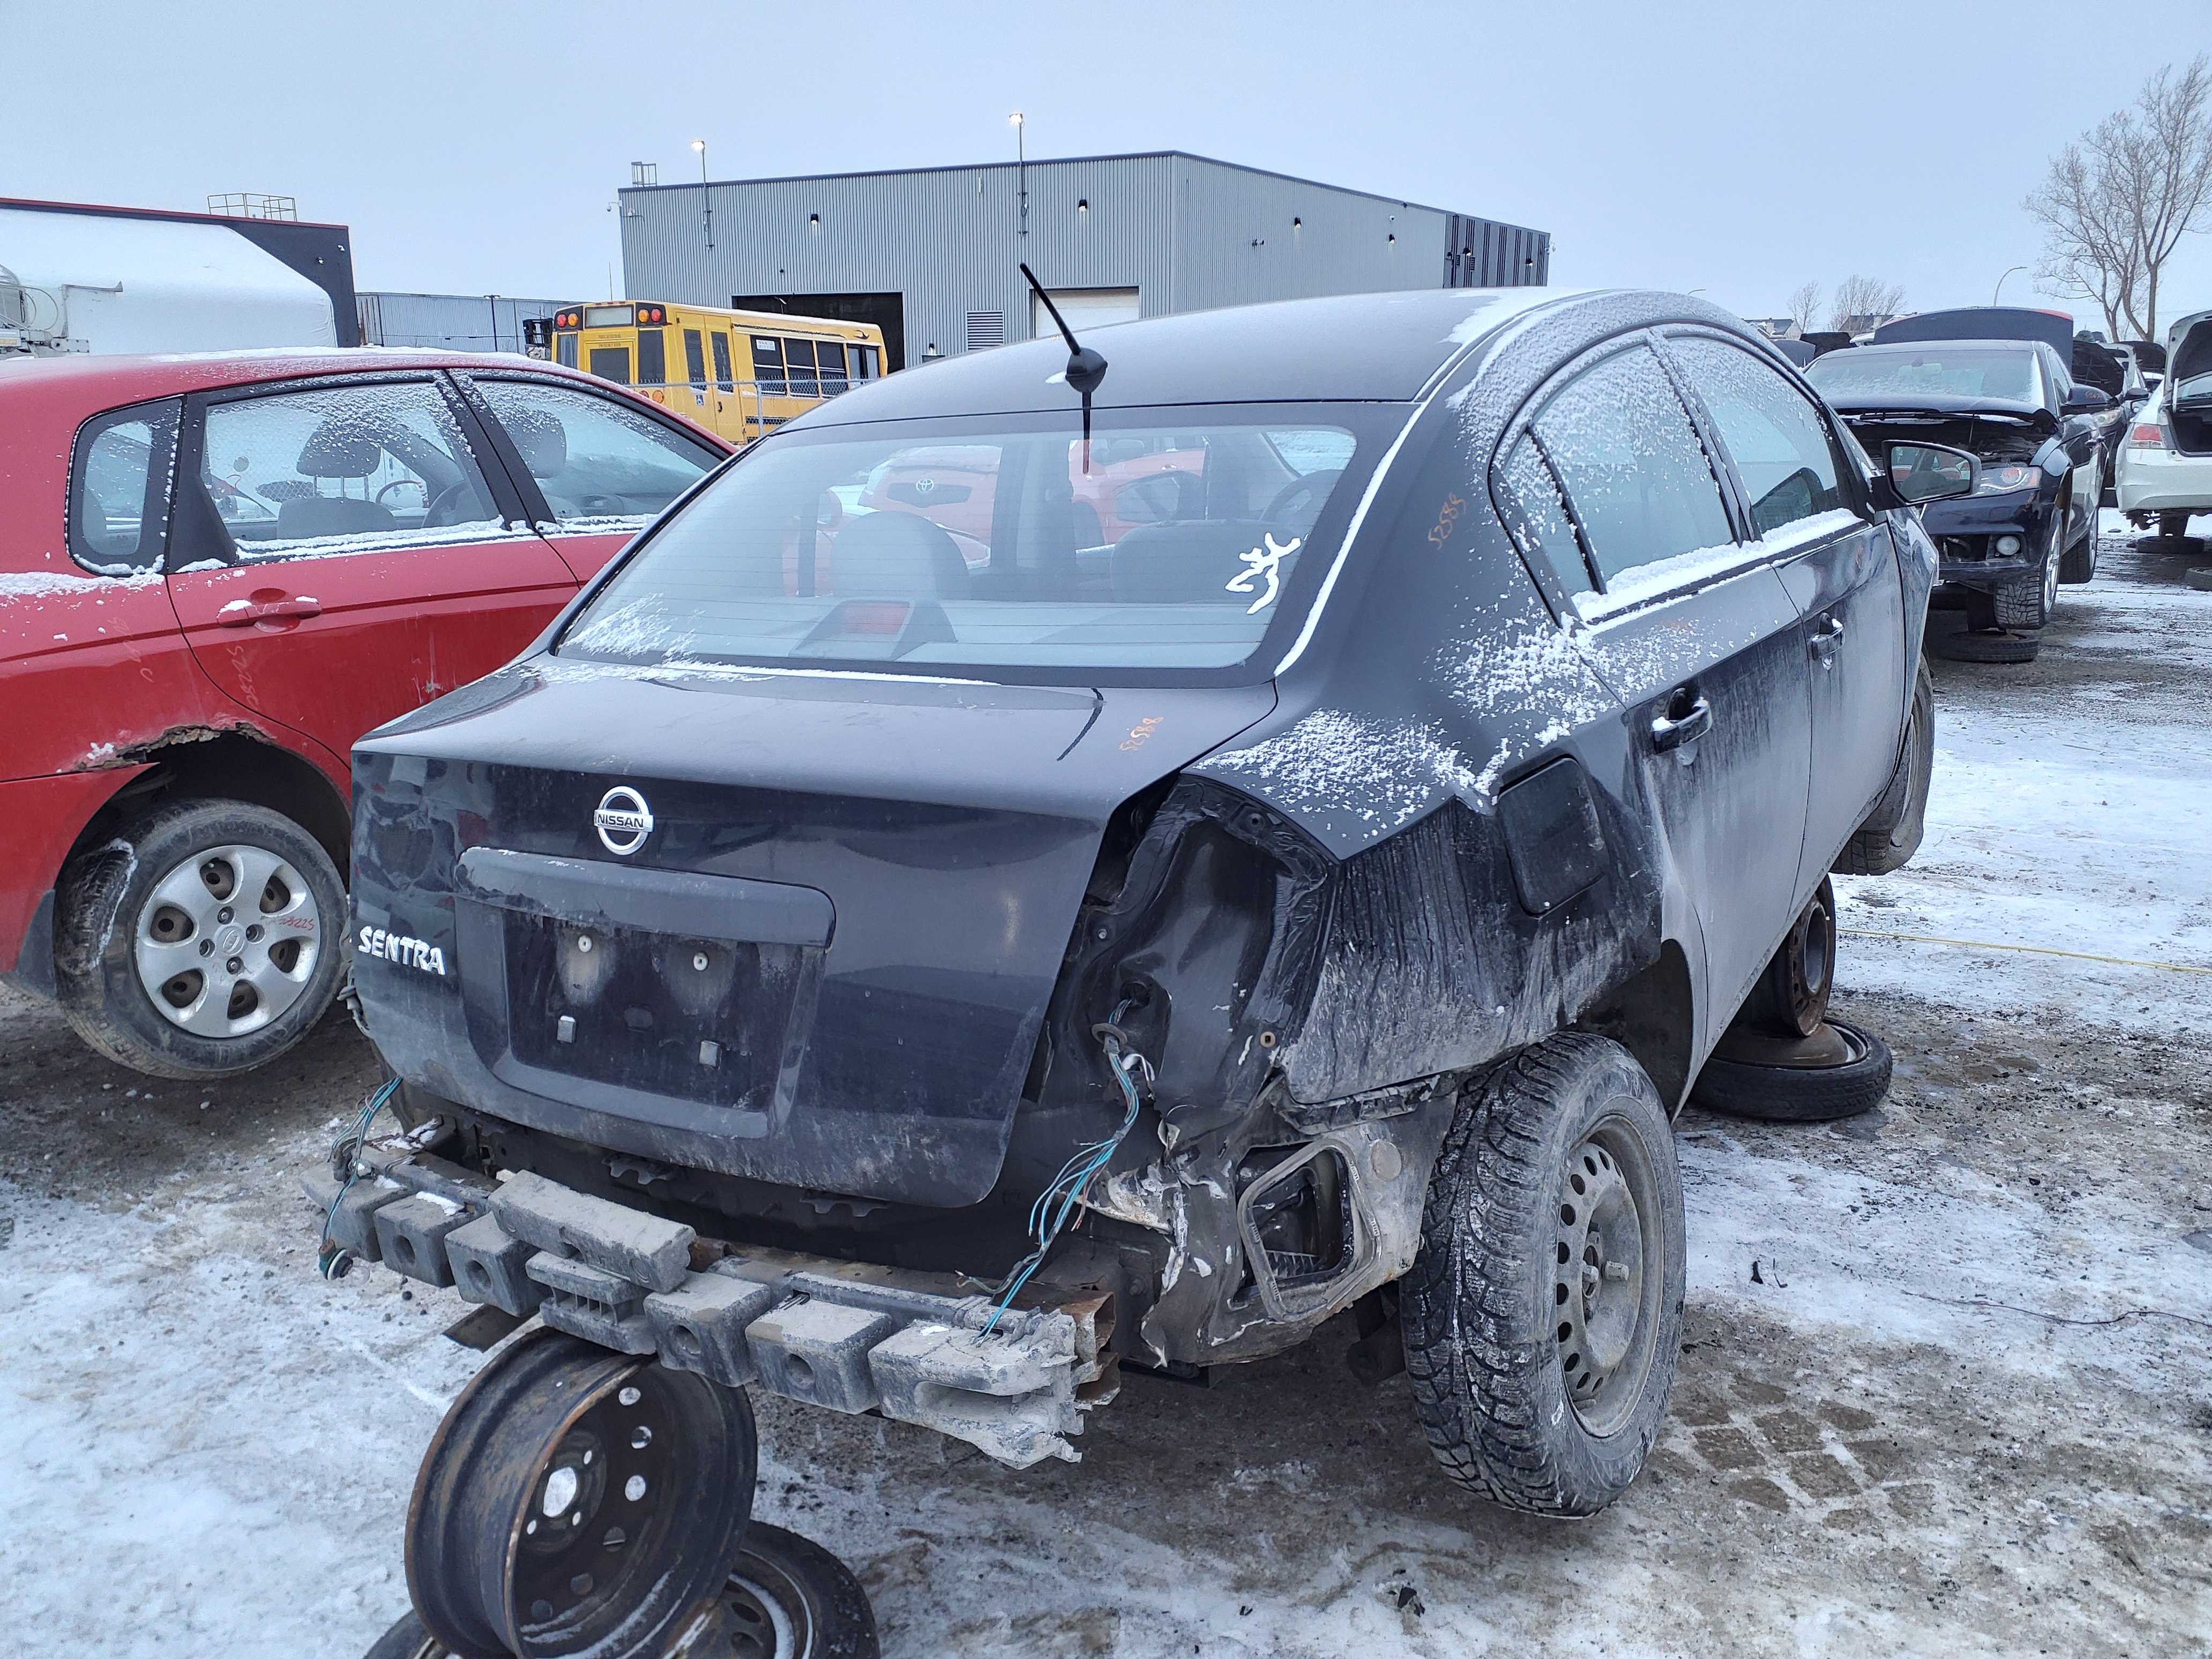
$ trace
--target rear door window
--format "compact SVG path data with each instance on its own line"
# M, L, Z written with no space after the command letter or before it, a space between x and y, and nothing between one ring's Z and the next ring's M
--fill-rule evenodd
M728 335L717 331L709 336L714 367L714 379L718 389L726 392L733 391L732 364Z
M556 523L564 529L621 527L609 521L634 520L640 524L665 508L703 473L720 463L722 455L615 399L574 388L529 382L479 379L475 383L541 491Z
M703 337L700 330L684 330L684 347L688 382L696 390L704 390L707 384Z
M441 388L428 380L339 385L210 403L204 412L199 480L231 542L229 556L241 562L428 545L477 538L502 527L502 519Z
M1711 338L1693 337L1672 339L1668 344L1711 415L1750 503L1753 528L1761 537L1791 524L1849 506L1826 426L1811 404L1783 376L1745 350Z
M1585 532L1598 577L1609 592L1637 572L1695 552L1729 548L1735 540L1717 478L1687 413L1651 349L1640 344L1607 357L1571 380L1546 404L1534 426Z
M76 440L68 514L68 539L71 556L81 565L103 574L122 574L157 568L161 556L168 499L167 483L179 404L173 399L106 413L84 425Z
M628 347L614 348L594 347L589 353L588 370L592 374L617 384L626 385L630 383L630 354Z

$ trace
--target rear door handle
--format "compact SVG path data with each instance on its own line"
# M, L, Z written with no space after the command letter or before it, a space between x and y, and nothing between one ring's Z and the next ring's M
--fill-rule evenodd
M321 608L317 599L307 595L262 601L235 599L222 607L216 619L219 626L244 628L265 620L311 617L319 615Z
M1838 649L1845 634L1845 627L1839 618L1830 617L1810 635L1810 648L1814 657L1825 666L1832 666Z
M1671 696L1667 706L1669 711L1681 708L1685 696L1694 697L1680 714L1662 713L1651 718L1650 728L1654 750L1662 752L1678 749L1710 733L1714 722L1711 703L1702 693L1691 693L1687 687Z

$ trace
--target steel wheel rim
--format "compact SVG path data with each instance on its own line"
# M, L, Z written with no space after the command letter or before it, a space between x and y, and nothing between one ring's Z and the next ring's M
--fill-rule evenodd
M1620 1431L1634 1414L1656 1356L1660 1294L1666 1277L1661 1201L1651 1158L1629 1120L1615 1115L1601 1120L1569 1156L1559 1184L1549 1310L1568 1401L1584 1431L1600 1439Z
M295 866L270 850L242 842L198 849L163 873L142 904L132 926L133 965L148 1001L167 1023L191 1035L216 1041L242 1036L270 1025L299 1001L313 976L324 947L323 917L310 885Z
M769 1565L749 1552L740 1556L727 1581L723 1600L730 1615L728 1631L731 1651L735 1659L799 1659L812 1645L811 1621L807 1619L804 1601L786 1575L765 1570Z
M506 1623L520 1655L572 1652L593 1639L592 1633L619 1626L644 1598L640 1583L659 1577L653 1562L681 1518L680 1434L660 1372L643 1365L589 1392L531 1476L529 1502L517 1516L507 1555Z

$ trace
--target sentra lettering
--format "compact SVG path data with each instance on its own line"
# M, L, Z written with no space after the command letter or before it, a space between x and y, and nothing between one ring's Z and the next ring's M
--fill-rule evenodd
M447 973L441 949L417 938L404 936L363 925L359 929L356 948L359 953L392 962L443 976Z

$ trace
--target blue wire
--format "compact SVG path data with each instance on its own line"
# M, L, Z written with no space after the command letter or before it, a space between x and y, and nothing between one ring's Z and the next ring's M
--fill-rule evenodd
M331 1269L341 1252L330 1253L331 1231L339 1207L356 1178L359 1170L358 1151L371 1122L400 1086L400 1079L395 1077L376 1090L365 1104L348 1139L354 1144L354 1155L349 1158L349 1169L326 1214L318 1249L318 1271L326 1279L332 1277Z
M989 1335L1030 1277L1041 1267L1050 1249L1081 1202L1091 1180L1105 1168L1140 1115L1141 1097L1118 1053L1118 1042L1109 1054L1109 1067L1127 1104L1123 1121L1111 1135L1079 1148L1034 1202L1029 1215L1029 1232L1037 1242L1037 1248L1017 1264L978 1340ZM1115 1024L1128 1006L1126 1003L1115 1010Z

